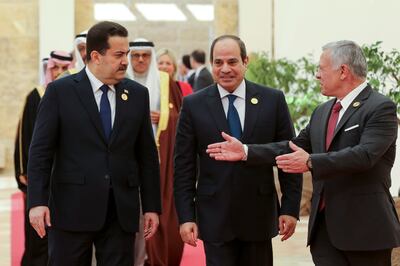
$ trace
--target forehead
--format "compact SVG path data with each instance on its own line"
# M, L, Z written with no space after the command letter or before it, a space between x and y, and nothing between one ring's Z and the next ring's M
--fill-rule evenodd
M132 48L132 53L139 54L145 54L143 53L151 54L151 49L136 49Z
M117 36L113 36L108 39L109 46L109 50L117 51L115 50L127 52L129 49L129 45L128 38L126 37Z
M214 58L225 57L240 57L240 48L237 42L231 39L224 39L219 41L215 44L213 54Z

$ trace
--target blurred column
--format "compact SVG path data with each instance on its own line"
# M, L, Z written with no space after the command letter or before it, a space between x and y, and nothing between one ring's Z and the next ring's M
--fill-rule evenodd
M75 34L78 34L83 31L87 30L92 26L93 26L95 22L94 17L94 1L92 0L75 0Z
M273 25L272 21L273 15L272 9L273 5L273 0L238 0L239 3L238 22L239 35L246 45L249 52L255 52L264 51L272 53L273 46Z
M238 0L213 0L214 8L214 21L215 37L225 34L229 34L238 35Z
M71 51L73 47L72 43L74 36L74 27L75 21L74 0L55 1L53 0L39 0L39 58L47 57L52 50L60 50Z

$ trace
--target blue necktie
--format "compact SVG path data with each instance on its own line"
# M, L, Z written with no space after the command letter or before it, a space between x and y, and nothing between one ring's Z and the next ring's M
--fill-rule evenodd
M233 104L237 96L232 94L228 94L230 95L227 95L229 102L229 104L227 116L228 123L230 130L231 135L236 138L240 139L242 134L242 130L239 116L237 110Z
M100 116L102 123L106 139L109 140L111 133L112 128L111 119L111 108L110 103L108 97L108 92L109 88L107 85L103 84L100 88L100 89L103 93L101 97L100 104Z

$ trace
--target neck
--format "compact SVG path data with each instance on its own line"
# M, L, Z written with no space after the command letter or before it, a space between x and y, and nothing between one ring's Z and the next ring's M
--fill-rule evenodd
M341 91L343 92L336 96L339 100L341 100L345 97L351 92L359 86L366 80L364 79L354 79L347 83L346 83Z

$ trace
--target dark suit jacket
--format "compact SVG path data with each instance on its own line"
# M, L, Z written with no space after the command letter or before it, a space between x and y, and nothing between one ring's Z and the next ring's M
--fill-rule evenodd
M376 250L393 248L400 245L400 227L393 200L389 192L389 188L391 184L390 172L395 158L395 144L397 136L397 129L396 106L391 100L372 90L368 85L356 98L346 111L335 129L334 137L328 151L325 147L326 130L329 117L335 98L316 108L307 127L293 141L312 154L313 195L312 200L312 207L309 224L308 244L312 240L322 190L325 200L325 210L327 229L333 245L337 248L343 250ZM248 160L253 163L260 162L264 163L270 160L274 149L279 152L284 152L282 146L268 147L249 147Z
M218 89L215 84L203 90L184 98L178 126L175 150L175 176L174 185L175 201L180 224L187 222L198 222L201 238L206 241L219 242L227 241L237 238L248 241L261 241L269 239L278 234L278 215L285 214L298 217L302 182L301 176L279 173L279 179L283 194L281 207L280 207L274 183L272 164L253 166L247 166L245 162L226 162L216 161L206 154L207 144L223 141L221 132L230 132ZM266 143L293 138L294 133L288 109L282 92L246 81L246 102L244 130L242 140L246 143ZM197 155L199 159L199 176L197 182L196 177ZM257 104L250 103L252 98L259 99Z
M213 84L214 82L213 78L209 70L205 67L200 71L198 76L194 78L193 87L194 92L196 92L209 86ZM195 73L194 74L195 76Z
M149 96L146 88L133 81L125 79L116 85L116 113L111 137L109 141L106 140L90 82L84 70L77 74L66 77L51 83L48 87L39 107L29 156L28 173L29 178L28 191L28 200L29 208L41 205L50 206L52 227L73 231L97 231L104 225L110 188L112 187L119 221L123 229L128 232L138 231L139 207L139 186L143 212L160 212L159 169L157 152L151 128L149 110ZM129 97L126 101L120 97L123 93Z

